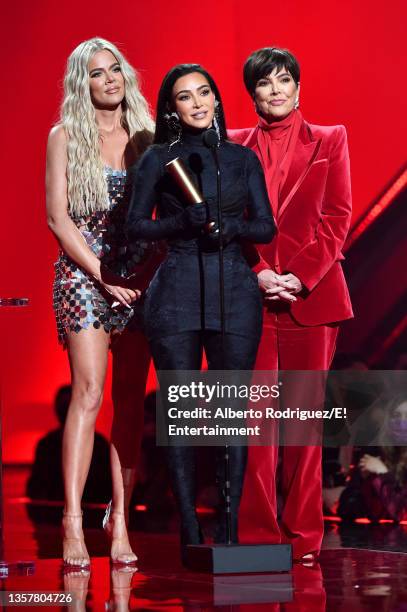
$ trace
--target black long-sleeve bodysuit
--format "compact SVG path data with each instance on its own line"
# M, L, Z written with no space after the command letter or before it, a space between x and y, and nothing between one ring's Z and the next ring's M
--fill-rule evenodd
M201 134L184 133L182 142L174 145L168 151L168 145L153 145L142 157L134 170L132 195L128 218L129 239L147 238L153 240L167 239L168 256L157 271L146 294L144 306L145 331L149 339L186 331L207 330L220 331L218 256L216 238L202 238L200 230L187 228L182 211L188 203L170 175L166 171L164 164L178 156L185 162L208 204L210 219L216 220L216 169L211 151L204 146ZM261 297L256 276L250 269L241 253L240 238L257 243L268 243L272 238L275 230L262 169L256 156L251 150L229 142L222 142L218 150L222 175L222 217L235 217L239 220L240 234L224 248L224 264L226 332L256 338L260 337L262 321ZM151 219L157 205L157 219Z
M142 156L134 170L132 195L128 219L129 240L143 238L154 240L167 239L168 255L157 271L145 295L144 308L144 323L156 370L196 370L201 368L202 350L204 346L209 369L251 370L254 365L262 327L262 301L257 279L242 254L240 240L266 244L272 239L275 229L263 173L256 155L249 148L223 141L218 150L222 180L222 214L224 219L235 217L239 232L224 248L225 316L224 356L222 351L219 297L219 262L217 237L202 236L201 230L189 227L184 211L188 203L172 177L166 172L165 164L178 156L185 162L208 204L208 220L217 220L216 169L211 151L203 145L202 134L183 133L182 142L172 145L154 145ZM202 537L195 511L195 464L193 447L168 447L168 465L175 497L181 514L181 542L186 543L199 543ZM237 519L247 455L246 447L231 446L229 451L230 461L232 540L237 542ZM223 448L218 448L218 481L222 497L224 489ZM214 539L224 543L226 536L225 520L223 514ZM157 219L151 219L156 206Z

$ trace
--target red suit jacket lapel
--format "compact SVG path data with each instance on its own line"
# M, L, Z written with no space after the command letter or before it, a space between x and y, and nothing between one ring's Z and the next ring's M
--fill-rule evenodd
M306 123L303 122L300 132L295 152L287 177L280 194L280 204L278 208L277 220L280 219L295 194L298 190L309 171L318 154L321 145L322 139L313 140L311 133Z

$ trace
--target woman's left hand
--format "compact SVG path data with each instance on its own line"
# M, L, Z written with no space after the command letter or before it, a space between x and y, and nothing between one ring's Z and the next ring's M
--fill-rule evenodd
M359 468L364 472L369 472L375 474L384 474L388 472L388 468L384 463L379 457L375 457L365 453L359 462Z
M239 233L240 225L237 219L233 217L225 217L222 221L222 240L225 245L235 238ZM219 240L219 228L217 222L212 221L210 230L208 235L211 239L215 240Z
M267 286L264 286L266 300L279 301L283 300L290 302L296 301L295 294L300 292L302 289L302 283L296 276L290 273L283 274L281 275L271 271L273 276L271 285ZM262 283L260 282L260 286L262 287ZM261 278L259 273L259 280Z
M291 273L286 273L280 275L276 273L277 281L284 285L285 288L288 288L288 291L292 294L298 294L303 289L300 279Z
M258 274L258 281L260 289L264 292L266 299L278 298L278 294L286 289L288 291L288 287L286 288L278 281L278 275L273 270L269 269L263 269ZM294 297L291 299L295 299Z

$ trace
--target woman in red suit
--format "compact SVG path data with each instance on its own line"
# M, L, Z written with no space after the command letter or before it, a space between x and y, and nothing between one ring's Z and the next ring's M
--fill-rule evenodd
M300 69L296 59L287 49L263 48L251 54L244 65L244 82L259 115L258 124L253 128L232 131L230 135L233 140L251 148L257 153L265 173L269 195L278 229L277 237L268 245L260 245L253 265L265 298L264 327L256 365L257 370L328 370L334 353L339 322L352 317L352 309L340 262L343 257L341 252L349 227L351 215L351 192L348 148L345 128L341 126L319 126L306 123L299 110ZM284 503L280 525L277 524L275 475L278 457L278 445L266 447L251 447L241 510L241 541L291 542L295 559L315 559L320 549L323 533L321 478L321 446L285 446L283 450L282 488Z

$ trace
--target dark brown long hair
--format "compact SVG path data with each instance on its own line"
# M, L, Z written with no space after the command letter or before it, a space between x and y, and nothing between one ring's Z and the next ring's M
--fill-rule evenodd
M196 72L200 73L205 77L219 104L217 108L217 117L220 133L221 140L226 140L227 136L223 104L219 90L214 80L208 72L200 64L180 64L175 66L168 72L164 78L159 91L156 114L156 126L154 138L154 143L158 144L170 142L173 136L165 118L166 113L171 112L173 87L176 81L183 76Z

